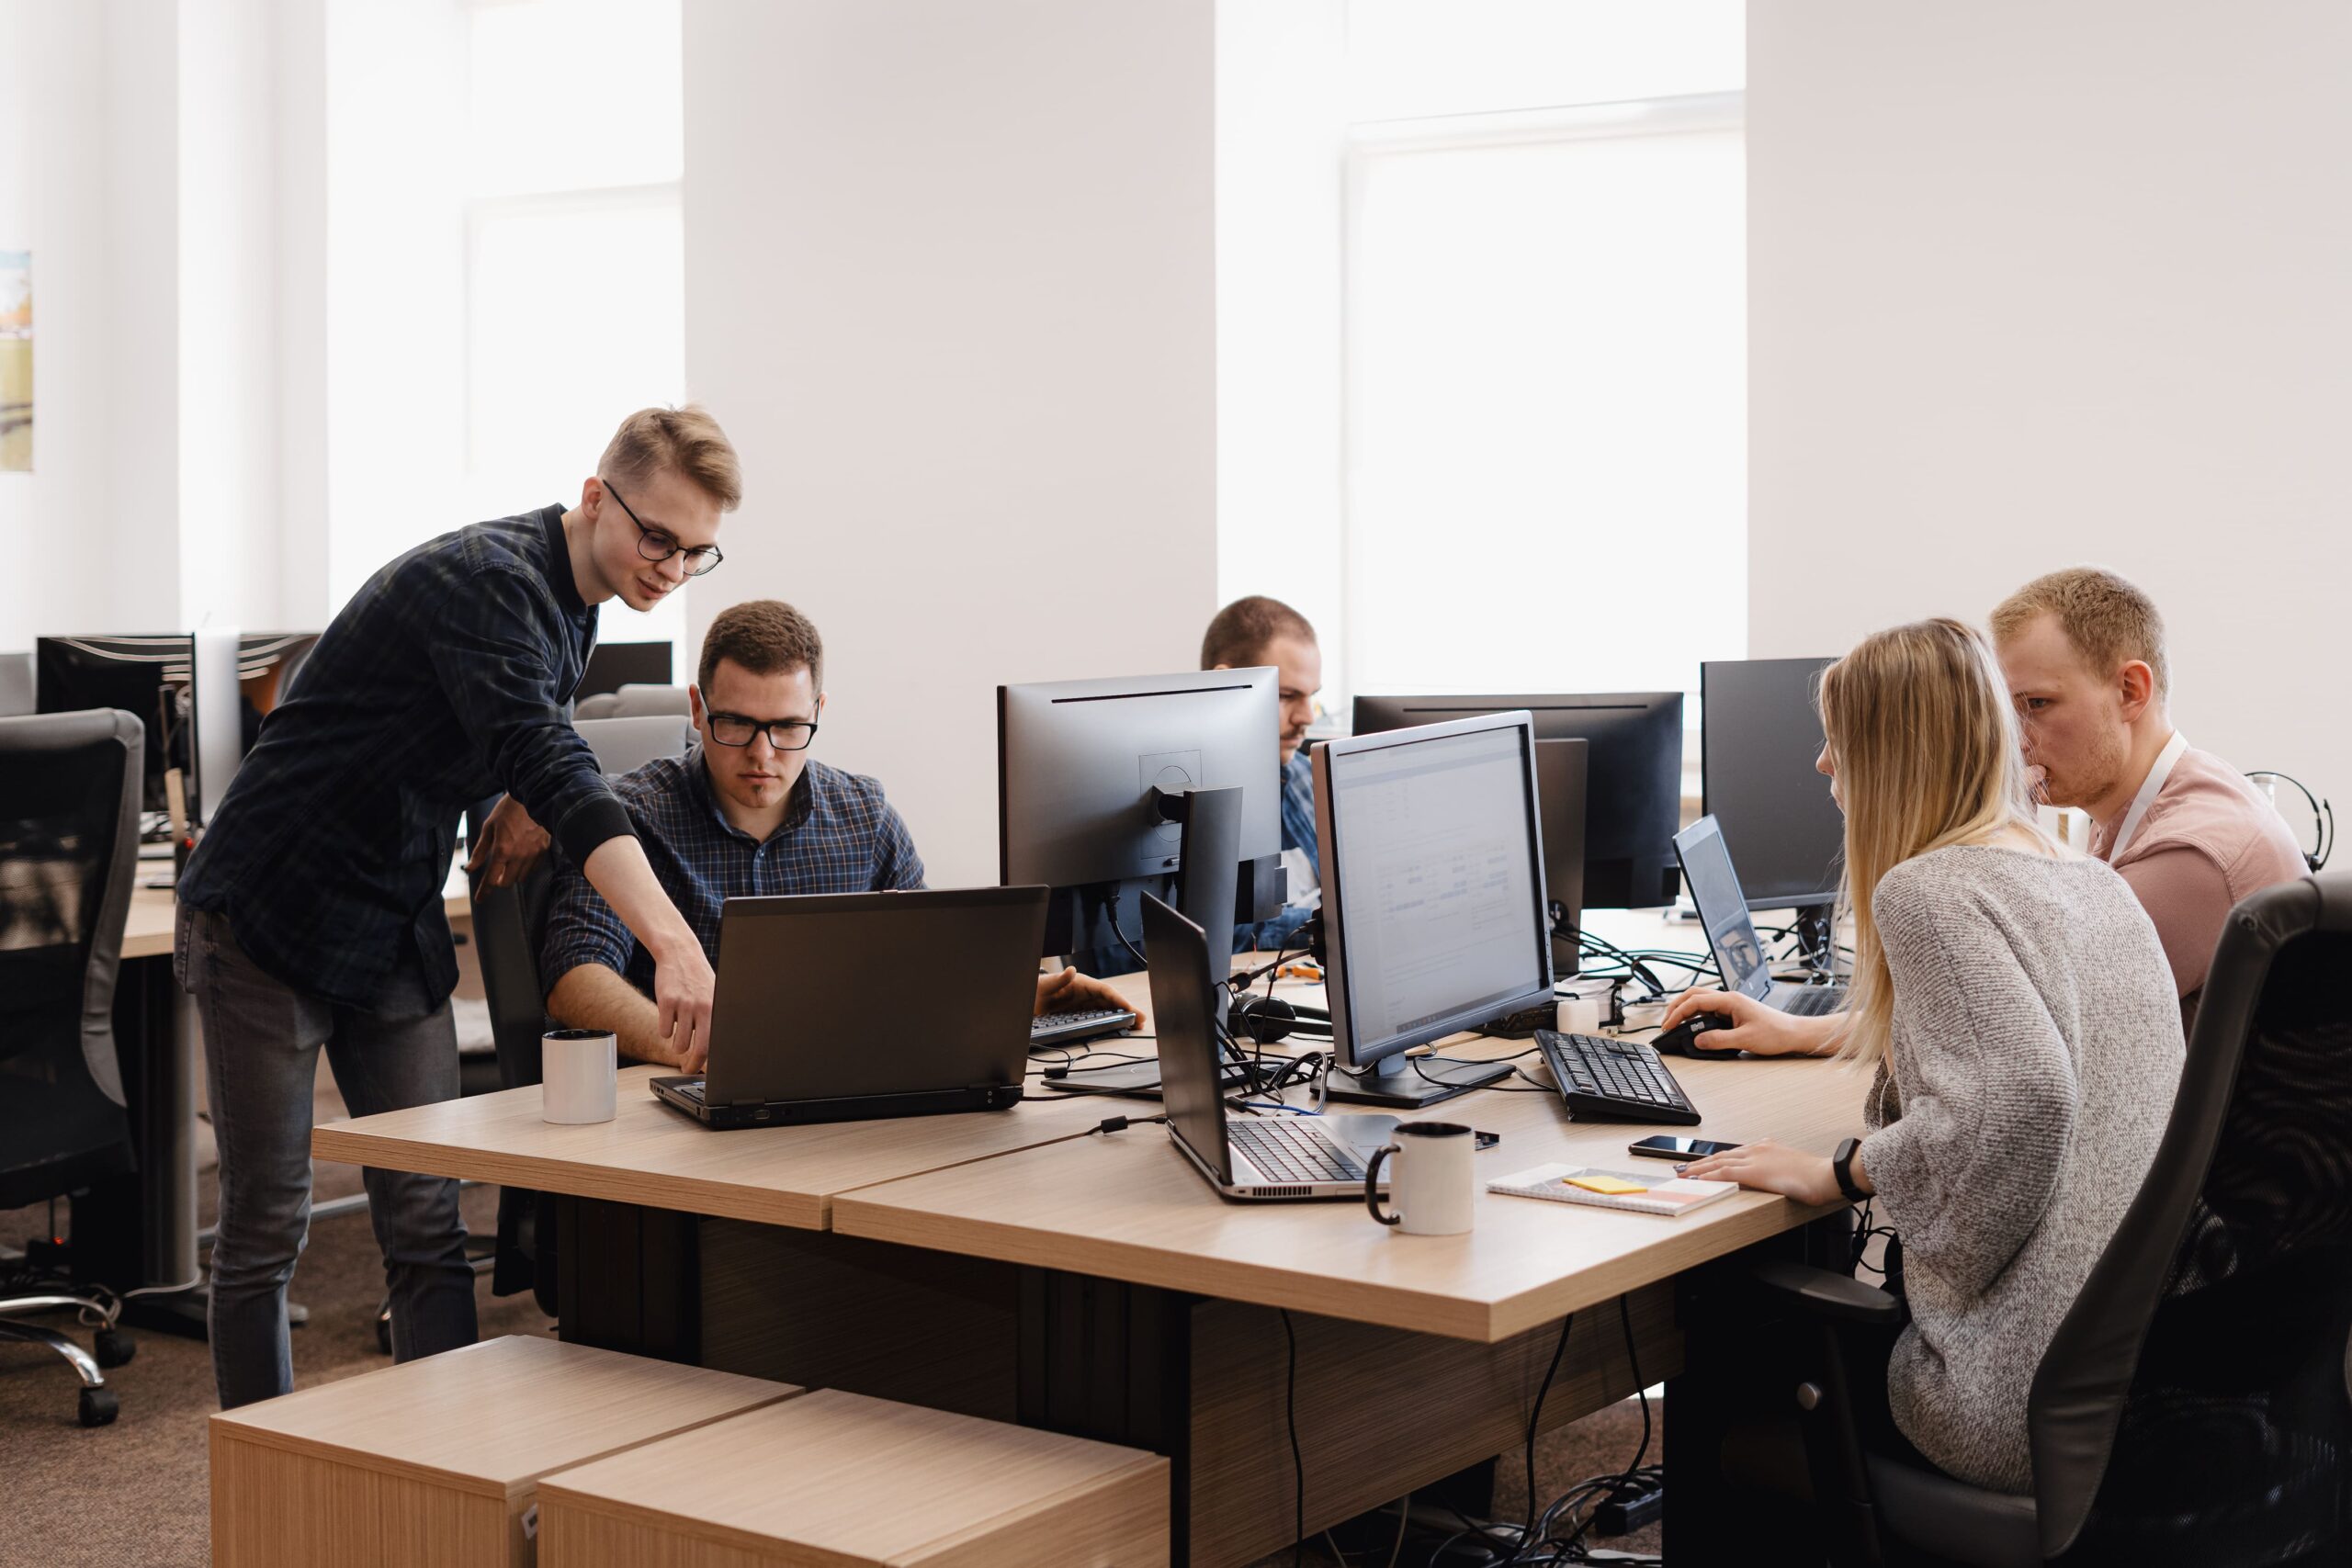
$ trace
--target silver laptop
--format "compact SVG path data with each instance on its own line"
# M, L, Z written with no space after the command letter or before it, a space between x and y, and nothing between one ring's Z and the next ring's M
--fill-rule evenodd
M1811 985L1774 981L1717 820L1710 814L1678 834L1674 841L1683 877L1708 937L1725 990L1736 990L1778 1010L1798 1016L1818 1016L1838 1010L1845 1005L1848 988L1842 985Z
M1229 1117L1221 1095L1216 1024L1223 1016L1204 930L1148 894L1143 897L1143 919L1165 1108L1171 1140L1222 1195L1240 1200L1283 1200L1362 1197L1369 1156L1388 1141L1398 1119L1384 1114L1326 1116L1274 1114L1260 1117Z

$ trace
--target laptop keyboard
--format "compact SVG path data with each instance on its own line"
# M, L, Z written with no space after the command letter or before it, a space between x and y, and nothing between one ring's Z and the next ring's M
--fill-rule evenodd
M704 1101L705 1079L698 1077L681 1080L670 1086L678 1095L698 1102Z
M1580 1120L1627 1120L1695 1125L1702 1118L1652 1047L1642 1043L1538 1030L1534 1039L1561 1089L1571 1114Z
M1781 1010L1794 1016L1810 1017L1826 1015L1838 1010L1844 999L1843 989L1830 987L1784 985L1777 987L1782 996Z
M1267 1179L1288 1183L1321 1181L1362 1181L1365 1173L1363 1166L1308 1120L1286 1116L1269 1119L1237 1119L1228 1122L1228 1138Z

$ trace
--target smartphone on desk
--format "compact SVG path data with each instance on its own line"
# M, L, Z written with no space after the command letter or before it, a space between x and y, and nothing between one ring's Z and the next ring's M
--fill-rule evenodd
M1658 1135L1640 1140L1629 1145L1629 1152L1634 1156L1679 1161L1694 1160L1730 1151L1742 1145L1736 1143L1721 1142L1686 1136Z

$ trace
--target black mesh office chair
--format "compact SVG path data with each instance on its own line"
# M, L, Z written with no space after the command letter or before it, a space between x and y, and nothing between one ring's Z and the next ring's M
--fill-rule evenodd
M43 1202L133 1168L133 1145L112 1029L115 983L135 869L144 729L137 716L110 709L0 719L0 1210ZM0 1339L42 1344L70 1362L81 1378L80 1419L87 1427L111 1422L119 1408L101 1370L130 1359L131 1341L112 1325L119 1304L108 1292L46 1276L28 1264L0 1277ZM53 1330L13 1320L14 1315L76 1307L105 1321L94 1355Z
M1786 1264L1758 1269L1765 1289L1824 1327L1798 1394L1815 1508L1833 1563L2146 1568L2338 1563L2352 1560L2352 873L2335 873L2265 889L2232 911L2202 994L2178 1097L2151 1173L2065 1318L2034 1376L2028 1417L2037 1490L2030 1498L1990 1494L1873 1450L1862 1441L1845 1389L1883 1373L1885 1328L1900 1320L1894 1298L1851 1279Z

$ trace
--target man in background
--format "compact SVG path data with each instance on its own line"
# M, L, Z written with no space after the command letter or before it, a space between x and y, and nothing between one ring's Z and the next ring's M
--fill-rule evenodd
M1236 931L1237 950L1280 951L1319 906L1319 865L1311 762L1304 743L1316 712L1314 698L1322 685L1321 658L1314 628L1299 612L1272 598L1255 594L1229 604L1212 619L1204 638L1200 664L1204 671L1272 665L1278 672L1282 862L1287 875L1286 904L1277 918Z

